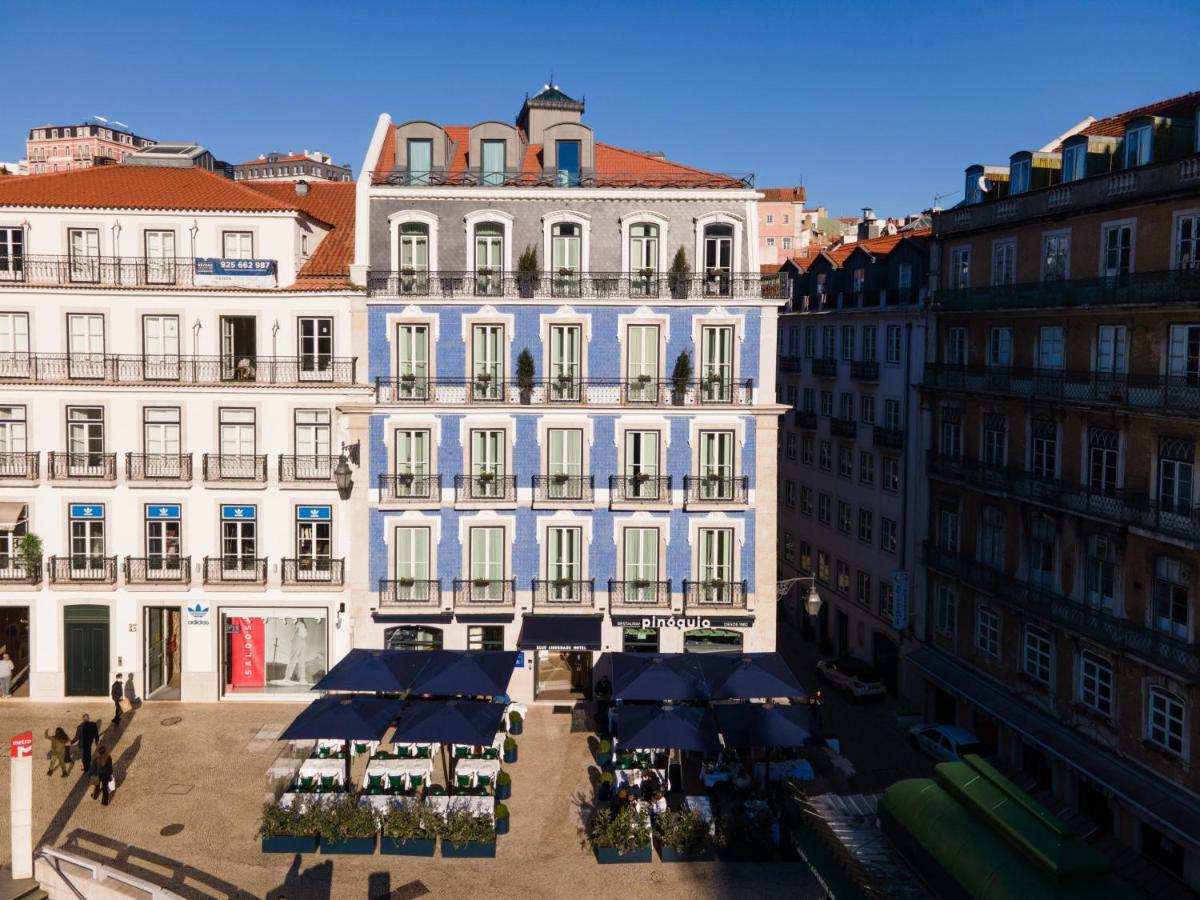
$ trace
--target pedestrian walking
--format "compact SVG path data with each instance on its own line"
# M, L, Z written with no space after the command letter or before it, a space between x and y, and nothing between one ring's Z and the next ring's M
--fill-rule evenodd
M122 704L121 702L124 698L124 690L121 673L117 673L110 690L110 694L115 706L114 724L119 723L122 717Z
M50 765L47 771L47 776L51 776L56 768L61 769L63 779L68 776L71 764L68 747L70 739L62 726L56 728L53 734L47 729L44 736L51 741L51 750L49 751Z
M11 682L14 669L14 665L9 654L6 652L0 654L0 699L8 698L11 694Z
M124 697L129 703L131 707L136 708L141 704L140 698L138 698L134 682L134 673L130 672L126 677L124 689Z
M79 748L82 769L85 775L90 773L93 746L99 742L99 728L98 723L91 721L90 716L85 713L76 729L72 745Z
M89 783L93 786L92 799L102 794L102 805L109 805L111 793L115 788L115 783L113 779L113 766L112 759L105 745L99 744L89 772Z

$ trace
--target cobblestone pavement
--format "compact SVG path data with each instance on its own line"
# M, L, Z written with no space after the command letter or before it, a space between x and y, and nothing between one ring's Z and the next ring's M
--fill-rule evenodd
M84 711L108 724L113 707L104 701L33 704L14 700L0 705L0 739L30 728L35 732L34 840L109 862L187 897L392 898L449 897L467 890L483 899L577 897L582 891L614 897L697 898L814 898L822 895L803 864L660 864L599 867L580 842L581 811L591 794L587 734L570 732L571 716L533 707L519 743L520 761L512 766L511 833L500 837L497 860L410 860L394 857L263 856L254 835L263 796L265 773L279 747L274 741L254 740L262 728L283 728L301 706L253 702L210 704L147 703L115 732L104 733L114 757L118 787L109 808L91 799L78 768L67 778L45 776L46 730L60 724L71 734ZM9 863L8 815L0 815L0 865ZM0 808L7 809L9 785L7 753L0 771Z

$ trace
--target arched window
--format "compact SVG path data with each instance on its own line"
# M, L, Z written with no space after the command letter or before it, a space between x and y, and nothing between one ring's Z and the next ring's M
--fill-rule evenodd
M476 294L483 296L497 296L502 292L504 260L504 230L501 224L494 222L485 222L475 225L475 258Z
M400 292L405 293L426 293L428 289L429 243L429 226L423 223L407 222L400 225L399 250L400 274Z
M630 226L629 250L630 272L632 279L632 292L634 296L657 296L657 276L659 252L659 228L656 224L640 223Z
M571 222L560 222L552 226L551 249L552 254L553 290L554 296L579 296L582 240L582 229L579 224Z
M441 650L443 646L443 633L441 629L421 626L400 625L385 630L384 639L385 649Z
M730 279L732 271L733 249L733 226L728 224L712 224L705 226L704 237L705 294L711 296L728 296L730 292Z

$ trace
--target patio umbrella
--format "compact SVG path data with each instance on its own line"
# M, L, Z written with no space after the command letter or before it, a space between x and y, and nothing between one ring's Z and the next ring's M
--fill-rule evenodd
M412 688L412 693L446 697L485 695L492 696L507 694L517 655L517 651L460 651L442 650L424 654L431 657L428 664L417 676Z
M804 689L781 655L773 652L740 654L706 654L698 658L708 681L712 686L711 697L715 700L787 697L798 698L806 696Z
M720 704L712 707L725 746L737 748L758 747L768 748L781 747L802 747L817 738L819 730L810 711L802 706L794 705L737 703L739 704Z
M346 745L346 779L349 784L351 762L350 745L352 741L375 741L380 739L403 709L399 700L358 695L354 696L326 696L313 701L281 734L280 740L344 740Z
M460 744L474 746L487 746L491 744L500 728L505 708L504 704L481 701L453 700L421 700L409 704L401 713L391 741L407 743L438 743L443 745L443 760L449 785L449 769L445 751L445 744Z
M671 749L707 752L720 751L716 721L711 709L704 707L688 707L665 705L622 705L616 711L619 739L619 747L623 750L650 749Z
M417 676L432 661L429 651L355 648L351 650L337 663L327 673L311 690L318 691L365 691L381 693L403 693L409 690Z
M684 702L704 701L709 699L709 688L699 661L701 656L693 654L654 655L633 653L613 653L612 658L613 697L621 701Z

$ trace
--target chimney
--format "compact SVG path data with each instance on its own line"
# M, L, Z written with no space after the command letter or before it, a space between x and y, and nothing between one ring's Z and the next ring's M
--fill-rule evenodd
M882 234L883 229L876 217L872 208L862 208L863 215L857 229L857 236L858 240L866 240L878 237Z

